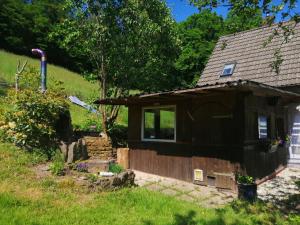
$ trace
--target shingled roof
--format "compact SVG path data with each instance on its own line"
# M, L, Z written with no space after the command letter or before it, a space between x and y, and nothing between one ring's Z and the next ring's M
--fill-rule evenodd
M295 32L290 41L282 44L284 38L282 33L274 38L268 45L264 47L264 42L268 40L274 29L278 28L278 25L274 25L270 27L264 27L221 37L218 42L198 82L198 86L206 85L210 85L217 82L228 82L240 80L249 80L277 87L281 87L293 85L300 85L300 23L295 28ZM279 48L282 43L281 50L283 61L280 67L279 75L273 70L270 65L275 59L274 54L275 50ZM223 71L224 65L232 62L237 62L232 76L220 76ZM292 22L286 24L293 26Z

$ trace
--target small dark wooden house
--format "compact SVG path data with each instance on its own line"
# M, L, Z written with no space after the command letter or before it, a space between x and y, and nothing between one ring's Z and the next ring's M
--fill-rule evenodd
M128 126L128 139L130 151L130 168L146 172L200 184L235 190L236 185L235 174L241 173L253 176L259 182L290 164L297 165L300 161L300 25L296 26L294 35L286 42L281 34L277 36L266 46L263 45L278 25L264 27L223 37L219 40L196 87L188 89L138 95L121 98L99 100L99 104L115 104L128 106L129 111ZM271 66L275 61L274 53L279 47L283 60L277 72Z

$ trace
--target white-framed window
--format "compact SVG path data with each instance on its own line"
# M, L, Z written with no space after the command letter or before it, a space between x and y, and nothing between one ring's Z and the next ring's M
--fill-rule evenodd
M172 105L173 106L162 106L144 107L142 110L142 135L141 139L144 141L151 141L172 142L176 142L176 106Z
M225 64L225 65L222 72L221 76L231 76L233 74L236 64L237 63L227 63L229 64Z
M267 139L268 135L268 117L263 115L259 115L258 118L258 134L259 139Z

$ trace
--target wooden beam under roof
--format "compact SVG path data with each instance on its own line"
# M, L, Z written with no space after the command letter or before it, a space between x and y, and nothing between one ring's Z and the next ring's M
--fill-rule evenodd
M140 103L150 103L170 101L176 101L183 100L187 98L194 98L215 93L218 93L226 91L233 91L231 90L240 91L249 91L266 96L274 96L293 97L300 100L300 94L295 93L287 91L274 87L256 82L252 81L243 81L239 80L237 81L222 83L218 83L210 85L200 86L194 88L154 93L145 94L113 99L105 99L96 101L95 103L100 104L123 105L135 104Z

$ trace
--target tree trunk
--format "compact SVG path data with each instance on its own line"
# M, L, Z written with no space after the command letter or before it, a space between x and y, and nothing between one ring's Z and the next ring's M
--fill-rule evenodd
M104 58L102 55L101 60L101 66L100 91L100 99L105 99L107 96L107 86L106 82L107 82L106 78L107 76L104 63ZM108 138L108 124L106 106L104 105L100 105L99 108L102 118L102 130L105 136Z
M110 125L113 125L117 117L119 112L120 106L116 105L112 106L110 110L108 110L107 106L103 105L99 105L99 110L101 114L102 122L102 131L104 135L107 139L110 139L108 129ZM101 60L101 65L99 78L100 86L100 99L104 99L108 97L107 94L107 72L105 67L104 58L102 55ZM122 92L121 89L117 89L116 88L114 97L118 97L121 93L119 92Z

